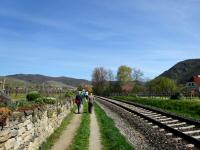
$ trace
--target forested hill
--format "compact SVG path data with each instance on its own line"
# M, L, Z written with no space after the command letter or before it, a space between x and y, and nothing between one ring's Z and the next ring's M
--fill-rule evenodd
M157 77L167 77L175 80L179 83L183 83L183 84L187 82L192 76L196 75L200 75L200 59L191 59L183 61L182 61L178 63L171 68L160 75Z
M18 74L14 75L9 75L5 77L15 79L27 82L29 82L37 84L48 83L55 84L59 85L57 84L63 85L76 87L82 84L90 84L90 81L82 79L78 79L66 77L52 77L36 74L38 75L32 74Z

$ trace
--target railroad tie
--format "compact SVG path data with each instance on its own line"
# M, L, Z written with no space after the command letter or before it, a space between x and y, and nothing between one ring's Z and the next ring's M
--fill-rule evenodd
M167 118L163 119L159 119L159 121L167 121L173 119L171 118Z
M175 128L173 129L180 130L184 130L188 129L195 128L195 125L191 125L189 126L181 127Z
M178 120L172 120L170 121L164 121L160 123L166 124L178 122Z
M167 126L171 127L183 125L187 124L185 122L181 122L181 123L174 124L170 124Z
M191 131L183 132L185 134L189 134L200 133L200 130L195 130Z
M200 139L200 136L191 136L196 139Z

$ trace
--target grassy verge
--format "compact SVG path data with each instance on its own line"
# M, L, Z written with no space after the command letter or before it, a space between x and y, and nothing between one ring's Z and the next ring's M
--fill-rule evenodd
M96 104L95 105L95 111L100 128L103 147L105 147L102 149L109 150L131 150L135 148L126 140L126 139L120 132L118 128L114 126L116 125L115 124L113 120L107 116L105 112Z
M180 115L191 118L195 119L200 120L200 101L198 100L168 100L158 99L144 98L129 96L114 96L116 97L111 97L117 99L118 99L131 101L142 104L156 107L172 112L173 112Z
M72 144L70 146L70 150L87 150L89 146L89 142L90 130L90 115L91 114L87 113L87 103L85 103L84 106L84 112L82 117L82 121L80 127L77 132L76 135L73 140Z
M11 93L10 98L15 101L20 100L26 99L26 94L16 94L18 95L14 94L12 94Z
M44 141L40 147L41 150L49 150L53 147L54 143L58 140L62 133L66 128L72 119L74 114L73 112L75 111L74 108L75 110L75 106L70 113L62 122L60 126L61 127L59 127L55 130L53 134L52 134L47 138L45 142Z

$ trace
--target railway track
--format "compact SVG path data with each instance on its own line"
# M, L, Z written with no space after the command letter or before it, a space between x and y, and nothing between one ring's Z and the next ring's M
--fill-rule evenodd
M178 137L180 138L178 139L183 139L189 143L191 143L187 145L194 145L198 148L200 148L200 122L198 121L193 120L189 119L169 113L159 110L151 108L147 106L141 105L133 102L129 102L121 100L116 100L108 98L96 96L100 99L108 102L136 115L148 121L148 124L152 124L154 128L159 127L162 129L159 131L166 130L168 133L169 131L168 135L172 135L172 134Z

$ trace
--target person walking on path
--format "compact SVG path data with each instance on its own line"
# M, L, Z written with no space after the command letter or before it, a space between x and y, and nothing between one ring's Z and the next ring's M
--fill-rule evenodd
M82 98L79 92L76 96L75 102L77 105L78 110L78 114L80 114L80 110L82 102Z
M92 113L93 105L94 101L94 97L92 93L91 92L88 98L88 112L91 113Z
M87 101L88 99L89 94L87 90L85 93L85 97Z

